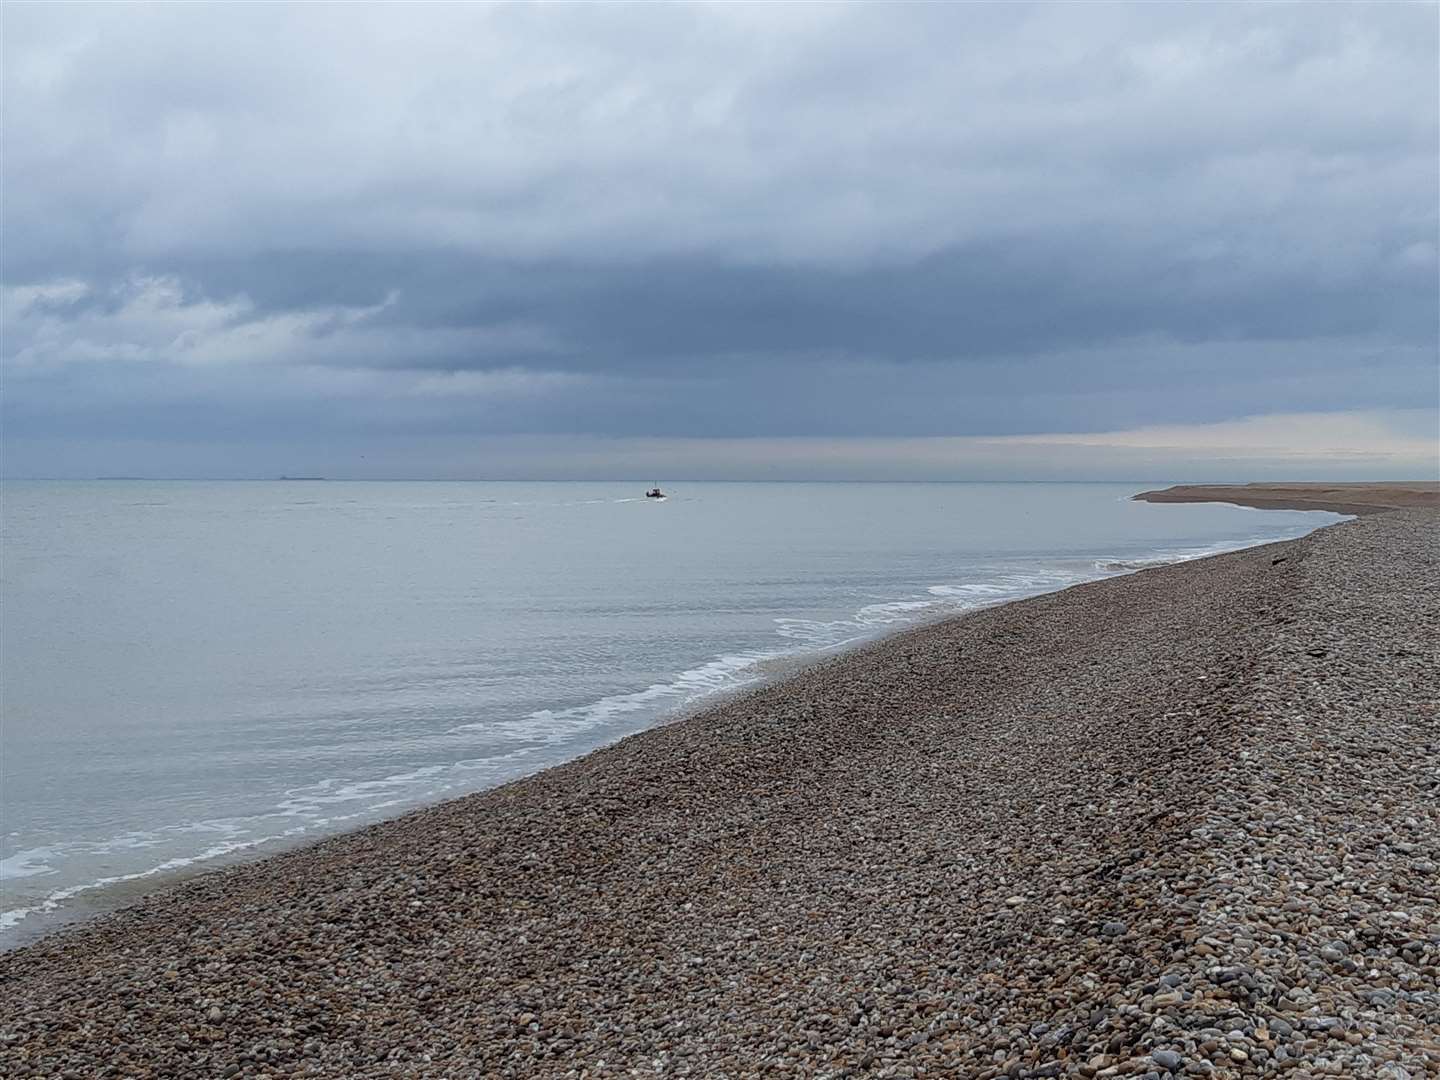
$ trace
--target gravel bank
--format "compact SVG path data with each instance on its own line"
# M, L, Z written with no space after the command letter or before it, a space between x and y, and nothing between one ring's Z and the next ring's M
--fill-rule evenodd
M1435 514L1404 510L1344 523L1304 539L1094 583L900 635L687 721L645 733L553 771L270 860L201 878L121 913L0 957L0 1076L100 1077L1141 1076L1440 1076L1440 729L1435 672L1440 575Z
M1134 500L1158 503L1222 502L1255 508L1327 510L1343 514L1364 515L1394 509L1440 509L1440 482L1429 481L1326 484L1322 483L1254 483L1239 485L1177 485L1166 489L1142 492L1133 496Z

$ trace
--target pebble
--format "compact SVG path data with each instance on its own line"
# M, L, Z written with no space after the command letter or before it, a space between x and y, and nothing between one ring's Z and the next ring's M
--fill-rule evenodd
M697 715L639 734L531 778L160 892L123 911L0 956L0 1077L551 1078L709 1077L1250 1078L1378 1077L1409 1080L1440 1076L1440 703L1434 663L1440 614L1440 532L1434 512L1415 510L1361 517L1292 541L1112 578L899 634Z
M1151 1059L1158 1067L1171 1071L1179 1070L1183 1063L1183 1058L1176 1052L1164 1049L1152 1051Z

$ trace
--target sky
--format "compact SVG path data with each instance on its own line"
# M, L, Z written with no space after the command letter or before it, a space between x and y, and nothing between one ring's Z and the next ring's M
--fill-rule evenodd
M3 200L0 204L0 468L8 476L852 479L1144 479L1207 480L1436 478L1440 156L1440 7L1430 3L1306 4L92 5L11 2L3 18Z

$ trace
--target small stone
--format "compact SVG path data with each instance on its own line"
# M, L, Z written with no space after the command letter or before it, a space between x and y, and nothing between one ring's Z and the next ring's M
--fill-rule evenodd
M1182 1066L1183 1058L1174 1050L1154 1050L1151 1055L1152 1060L1158 1067L1174 1072Z

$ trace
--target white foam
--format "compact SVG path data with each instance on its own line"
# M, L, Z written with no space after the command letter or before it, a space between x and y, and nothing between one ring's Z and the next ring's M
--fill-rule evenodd
M559 710L542 709L519 718L482 721L457 727L453 732L482 731L489 737L503 737L548 745L564 743L587 731L604 726L620 717L642 712L661 713L682 707L694 700L724 690L737 688L762 677L757 665L780 654L780 649L723 655L679 674L667 682L653 684L639 691L609 696L587 704Z
M66 901L88 892L131 881L139 880L177 870L259 844L270 838L263 838L250 841L228 842L212 846L195 855L170 859L148 869L127 874L109 876L53 891L37 904L0 912L0 931L9 930L29 916L56 910Z
M0 859L0 881L39 876L55 872L55 867L44 860L56 857L56 850L47 846L22 851L4 859Z
M1240 540L1219 542L1212 545L1162 550L1151 555L1124 559L1101 559L1094 563L1095 568L1105 574L1126 573L1180 563L1245 549L1250 547L1292 539L1291 535L1275 536L1258 536Z
M278 813L315 818L319 817L320 808L344 804L362 802L371 803L374 799L389 795L432 779L449 768L447 764L436 764L372 780L348 780L340 778L328 778L302 788L290 789L276 808Z

